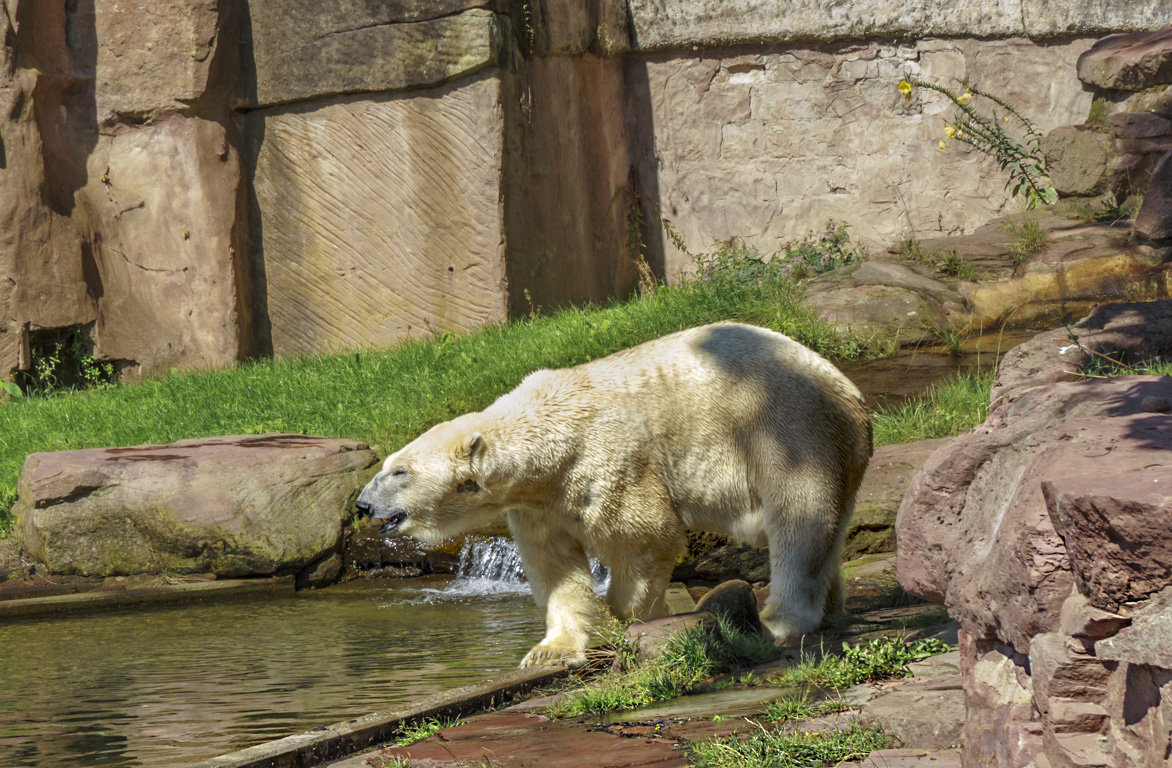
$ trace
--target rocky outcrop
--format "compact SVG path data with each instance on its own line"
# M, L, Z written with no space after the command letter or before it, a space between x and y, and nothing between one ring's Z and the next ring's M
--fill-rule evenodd
M1168 295L1172 269L1160 256L1132 245L1125 226L1093 222L1051 211L1039 211L993 220L967 235L916 241L919 262L894 252L875 254L871 260L816 277L807 284L807 303L836 326L867 336L875 333L907 344L934 341L948 332L967 334L1002 330L1008 325L1055 323L1075 312L1084 312L1105 301L1143 300ZM1036 252L1015 252L1020 231L1027 223L1036 224L1046 241ZM950 259L952 266L938 266Z
M1103 90L1137 92L1172 82L1172 27L1164 27L1153 31L1111 35L1099 41L1080 57L1077 66L1078 76L1084 83Z
M169 444L30 454L21 473L14 532L26 556L43 565L50 573L89 576L208 573L223 577L289 574L309 568L309 582L335 579L341 564L340 547L343 525L351 516L353 498L374 471L378 457L363 444L348 440L274 434L196 439Z
M1133 231L1142 249L1147 249L1156 256L1166 261L1172 261L1172 149L1161 158L1153 173L1142 204L1134 222Z
M964 737L965 765L1154 765L1167 757L1172 670L1167 667L1164 594L1172 585L1167 527L1162 524L1172 507L1172 437L1165 408L1172 397L1172 381L1166 377L1133 376L1079 380L1078 370L1099 353L1123 362L1172 351L1172 301L1103 307L1070 329L1041 335L1006 356L992 393L989 418L981 427L957 438L932 456L912 483L897 519L898 577L907 591L946 606L962 626L961 652L967 711Z

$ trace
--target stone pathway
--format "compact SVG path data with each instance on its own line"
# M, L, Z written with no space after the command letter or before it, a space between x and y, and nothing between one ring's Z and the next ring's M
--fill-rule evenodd
M701 740L755 731L759 727L752 718L763 713L767 702L785 695L784 689L769 686L737 685L723 690L689 696L636 711L563 720L550 720L541 715L550 698L532 700L478 716L407 747L381 748L324 765L319 768L383 768L405 758L411 766L434 768L525 766L531 768L617 768L689 766L689 745ZM857 686L843 695L855 705L855 711L782 726L788 730L819 731L844 727L853 719L880 724L896 739L898 748L881 750L860 761L843 764L859 768L960 768L960 757L957 749L964 712L959 669L959 654L954 651L911 665L912 678ZM865 637L878 622L924 614L934 606L920 605L871 611L858 617L860 622L828 639L827 647L837 647L844 639ZM939 635L951 640L956 626L951 623L917 629L916 636ZM783 660L753 669L758 678L770 676L792 662ZM870 576L887 571L882 564L872 567Z

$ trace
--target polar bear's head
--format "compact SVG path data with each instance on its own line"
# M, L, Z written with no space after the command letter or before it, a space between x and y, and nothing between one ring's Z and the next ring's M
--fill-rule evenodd
M435 543L488 522L499 510L484 487L481 472L486 445L475 414L470 414L436 426L386 459L381 470L361 491L356 503L360 515L386 520L382 532L404 534L428 543Z

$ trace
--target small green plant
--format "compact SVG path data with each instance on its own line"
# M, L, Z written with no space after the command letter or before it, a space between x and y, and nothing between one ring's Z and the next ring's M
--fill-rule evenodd
M846 711L850 709L850 704L839 698L810 702L808 688L799 697L790 697L766 703L765 719L771 722L785 722L809 720L814 718Z
M696 627L675 635L662 654L622 672L612 672L600 676L572 695L553 704L546 712L552 717L559 718L631 709L674 698L693 691L704 679L743 665L761 663L776 657L777 651L771 638L747 634L718 617L716 629L712 630Z
M1143 196L1142 190L1134 190L1121 200L1114 192L1108 192L1094 205L1081 208L1076 215L1087 221L1112 224L1129 219L1134 218L1142 204Z
M770 681L779 684L839 690L864 682L906 676L906 665L933 655L951 650L951 646L937 639L921 639L909 644L899 637L890 635L871 639L854 647L844 642L841 655L828 654L817 660L806 660Z
M862 759L872 752L892 746L893 742L879 726L866 726L856 721L843 730L833 729L821 732L789 732L769 730L761 726L747 738L735 736L712 738L693 745L691 757L693 764L701 768L820 768L824 766L835 766L847 761Z
M977 278L976 270L963 259L958 252L954 250L942 251L935 254L926 253L918 239L906 239L897 243L892 252L908 260L923 264L944 275L974 282Z
M428 718L408 725L402 728L397 733L392 745L400 747L407 746L423 740L429 738L439 731L461 725L462 721L458 718Z
M772 280L801 280L867 259L862 247L851 242L846 225L829 221L821 233L811 234L786 244L770 257L765 257L756 249L734 238L718 244L712 252L696 257L697 269L693 278L701 282L729 282L743 284Z
M1005 230L1015 236L1009 246L1010 258L1015 267L1025 263L1032 256L1044 251L1047 246L1047 238L1038 222L1033 220L1028 220L1018 225L1009 220L1004 226Z
M1015 195L1023 198L1028 209L1039 208L1057 201L1057 194L1049 180L1047 167L1040 145L1042 134L1032 122L1002 98L980 89L966 80L962 83L964 90L958 93L937 84L915 79L904 78L896 88L906 99L910 99L915 87L919 87L939 93L951 101L957 111L956 117L946 126L938 147L944 150L947 140L955 140L969 145L981 152L994 158L1000 169L1010 175L1005 187ZM1021 137L1015 137L1006 128L1013 125ZM983 108L976 107L977 99L982 100Z

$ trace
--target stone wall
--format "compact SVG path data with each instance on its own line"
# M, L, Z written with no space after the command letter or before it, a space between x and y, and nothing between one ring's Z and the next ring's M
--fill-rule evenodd
M1172 17L1172 0L1125 4L1082 0L1078 13L1047 0L970 3L798 3L791 0L537 0L525 4L494 0L160 0L3 0L0 87L0 378L33 366L40 333L75 331L98 359L115 361L126 377L233 363L254 355L283 355L388 345L414 335L467 330L540 308L627 295L636 281L628 231L637 207L646 223L639 237L653 270L674 278L714 241L737 236L767 252L835 217L874 245L902 236L971 229L1007 205L1002 179L987 159L933 149L944 121L939 100L900 101L893 84L904 73L950 82L968 76L1028 107L1044 128L1081 121L1090 105L1075 76L1074 59L1102 32L1154 27ZM661 216L682 236L678 244L663 234Z

